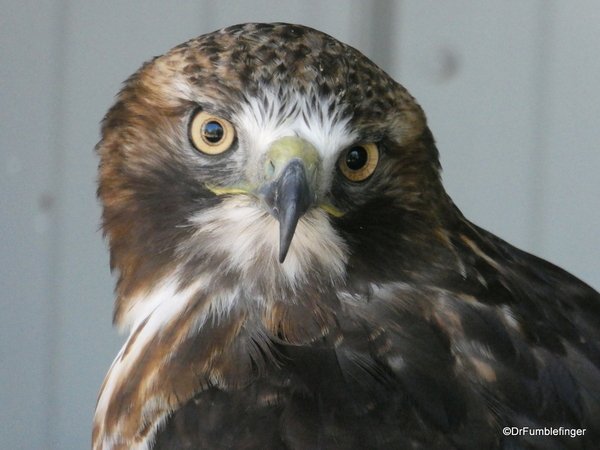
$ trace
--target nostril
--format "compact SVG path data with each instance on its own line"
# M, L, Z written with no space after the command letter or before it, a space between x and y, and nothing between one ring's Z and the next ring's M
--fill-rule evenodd
M274 174L275 170L275 166L272 160L269 160L267 166L267 175L271 176L272 175Z

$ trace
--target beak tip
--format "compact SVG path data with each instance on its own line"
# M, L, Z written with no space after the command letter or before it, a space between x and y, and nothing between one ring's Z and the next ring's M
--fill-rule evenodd
M285 260L287 255L287 251L285 251L281 248L280 247L279 258L279 263L282 264L283 264Z
M291 246L291 242L295 232L296 224L294 220L290 225L290 221L282 220L280 222L280 232L279 255L279 262L282 264L285 260Z

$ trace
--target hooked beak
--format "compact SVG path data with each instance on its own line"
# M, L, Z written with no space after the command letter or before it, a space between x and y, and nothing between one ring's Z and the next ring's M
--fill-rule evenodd
M297 137L284 137L273 144L268 152L265 167L266 182L258 192L268 212L279 221L280 227L279 263L283 263L287 255L298 223L300 219L316 201L316 196L314 188L320 166L320 158L315 148L307 142Z
M206 184L207 188L218 195L229 194L250 194L260 199L266 211L279 221L279 262L283 264L288 253L297 226L300 220L313 205L317 205L332 215L340 217L342 213L323 199L319 200L315 189L321 168L321 159L316 149L309 142L294 136L288 136L280 139L272 144L265 158L261 179L258 186L243 183L238 185L226 187L219 187Z
M287 254L299 220L308 210L314 201L315 197L308 182L305 164L300 160L294 157L283 169L276 179L264 185L260 192L264 197L264 201L269 213L279 221L280 229L279 263L283 263Z

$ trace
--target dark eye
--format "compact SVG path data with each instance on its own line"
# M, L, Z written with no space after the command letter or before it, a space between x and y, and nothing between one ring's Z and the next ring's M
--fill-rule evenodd
M231 145L235 136L235 132L233 127L230 122L222 118L215 116L204 111L199 111L192 119L190 124L189 133L190 139L195 148L203 153L211 155L215 155L225 152Z
M218 144L222 139L224 134L224 130L221 124L215 121L210 122L206 123L201 131L203 136L204 140L212 144Z
M367 143L354 146L345 151L342 155L338 163L338 165L345 177L352 181L362 181L368 178L374 171L377 165L379 157L379 152L377 146L373 143Z

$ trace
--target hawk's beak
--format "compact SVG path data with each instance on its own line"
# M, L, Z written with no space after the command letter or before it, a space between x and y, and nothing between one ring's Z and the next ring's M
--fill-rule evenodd
M279 261L283 263L287 255L298 223L301 217L314 205L318 206L333 216L340 217L343 213L330 203L324 194L319 196L316 189L321 168L321 159L315 147L306 141L297 137L290 136L279 139L273 143L267 153L262 171L256 184L243 182L222 186L214 185L209 182L205 183L207 189L217 195L250 195L260 199L265 209L280 222L280 236Z
M267 155L264 171L266 181L259 192L269 213L279 221L280 231L279 262L283 263L286 257L299 220L316 201L315 185L320 167L320 158L315 148L307 142L297 137L285 137L273 143Z

